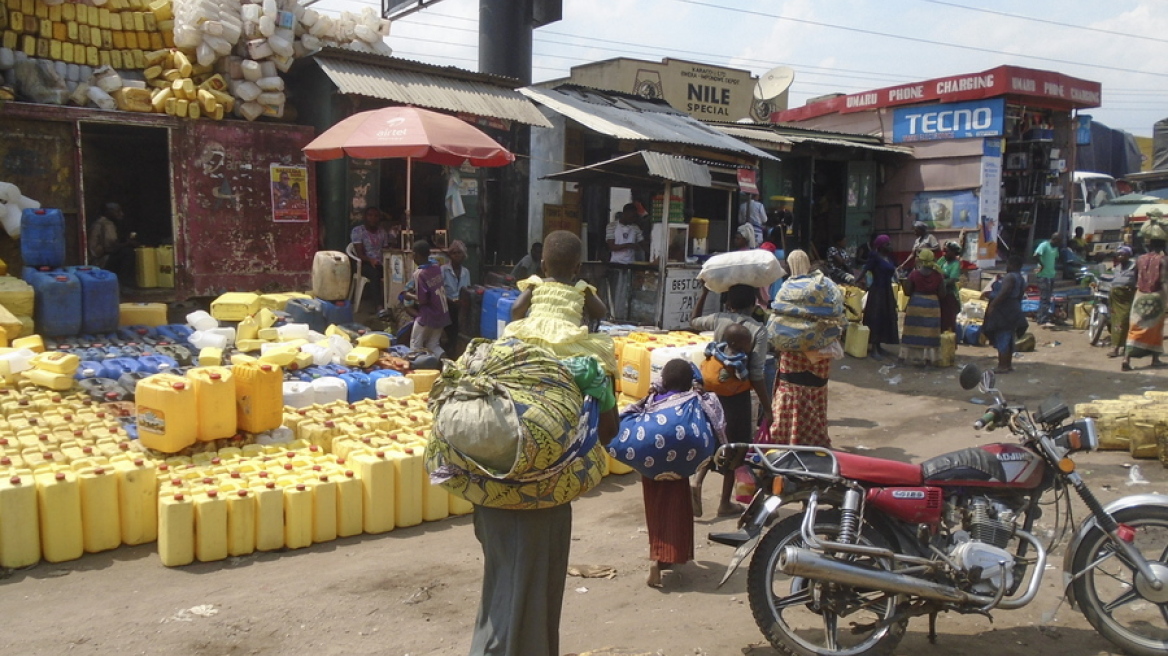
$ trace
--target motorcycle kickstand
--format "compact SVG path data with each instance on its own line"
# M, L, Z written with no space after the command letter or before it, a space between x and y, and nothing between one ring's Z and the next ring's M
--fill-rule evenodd
M936 625L938 614L936 611L929 613L929 626L927 638L930 645L935 645L937 638Z

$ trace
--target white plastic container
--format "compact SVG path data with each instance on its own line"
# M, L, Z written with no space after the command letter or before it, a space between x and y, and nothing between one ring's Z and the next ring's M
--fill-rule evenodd
M324 377L313 380L311 384L314 394L314 403L323 405L337 401L347 401L347 385L342 379L334 377Z
M666 347L653 349L650 354L650 378L653 383L660 382L662 369L668 362L674 359L682 359L690 361L690 354L685 347Z
M188 324L196 331L206 331L219 327L219 322L207 312L202 310L198 310L187 315L186 319Z
M347 299L351 280L350 261L345 253L338 251L319 251L314 256L312 272L312 292L315 297L327 301L337 301Z
M284 405L299 409L312 405L315 401L315 393L311 383L296 381L283 382L283 393Z
M234 345L236 337L236 329L233 327L220 327L205 331L209 334L213 334L222 335L226 341L226 347L230 348Z
M377 380L376 385L376 391L378 396L394 398L401 398L411 396L414 392L414 380L405 376L387 376Z
M337 357L336 358L337 363L342 362L344 358L353 348L352 342L345 338L335 334L328 336L329 348L333 350Z
M0 376L6 376L31 369L31 361L37 354L30 349L25 348L0 355Z
M318 366L328 364L332 361L333 351L329 348L314 343L302 346L300 350L311 355L313 359L313 363Z
M227 342L227 337L223 334L204 331L195 331L189 336L188 341L199 350L201 350L208 347L222 349L226 348Z
M276 328L280 341L288 341L298 339L309 339L309 328L308 324L298 323L289 323Z

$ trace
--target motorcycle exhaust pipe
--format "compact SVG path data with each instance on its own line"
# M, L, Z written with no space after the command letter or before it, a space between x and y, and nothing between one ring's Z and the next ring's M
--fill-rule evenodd
M825 581L853 587L871 589L915 596L930 600L962 605L984 605L994 602L993 598L970 594L955 588L910 576L848 563L816 553L804 548L788 546L784 548L779 557L778 568L787 575Z

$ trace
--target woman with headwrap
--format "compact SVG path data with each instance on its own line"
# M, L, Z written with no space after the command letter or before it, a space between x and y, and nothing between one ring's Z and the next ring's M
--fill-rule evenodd
M1107 356L1113 358L1120 357L1126 342L1129 327L1132 304L1136 292L1137 273L1132 257L1133 252L1131 247L1124 245L1115 250L1114 259L1113 276L1109 296L1109 307L1111 318L1111 332L1112 350Z
M898 334L898 317L895 292L893 288L893 282L896 276L896 266L890 246L891 240L887 235L878 235L873 242L873 249L859 276L860 280L866 280L866 274L872 273L872 281L868 286L867 300L865 304L863 322L870 330L869 342L874 356L878 358L887 354L881 345L886 344L896 345L900 342Z
M830 448L831 444L827 431L827 384L830 372L831 355L825 349L816 351L781 351L773 398L771 437L778 444L810 445ZM803 250L795 250L788 255L787 262L790 274L783 285L798 284L810 274L810 259ZM823 284L835 286L829 279L823 277Z
M735 250L745 250L757 248L754 229L750 223L744 223L737 228L733 242Z
M1160 223L1157 217L1150 215L1147 222L1140 231L1140 235L1148 246L1148 252L1137 258L1135 267L1137 274L1136 290L1132 303L1129 329L1127 335L1126 348L1121 370L1131 371L1131 358L1151 357L1151 367L1163 366L1159 358L1163 352L1163 335L1165 319L1165 289L1168 282L1168 256L1164 253L1168 240L1168 231Z
M959 295L962 264L960 257L962 247L959 242L946 242L944 255L938 263L941 272L944 278L946 292L940 299L941 318L940 323L941 332L956 332L956 318L961 309Z
M905 319L900 355L901 359L919 365L936 363L939 354L941 317L940 300L947 292L944 276L936 263L933 251L923 247L916 253L916 267L909 275L903 285L904 292L909 298Z
M457 357L461 352L459 341L459 322L460 314L464 309L461 303L461 290L471 285L469 270L462 265L467 256L467 248L461 240L455 240L449 245L447 252L449 263L442 265L441 270L444 282L444 289L448 303L448 311L451 321L445 330L447 341L446 351L452 359Z

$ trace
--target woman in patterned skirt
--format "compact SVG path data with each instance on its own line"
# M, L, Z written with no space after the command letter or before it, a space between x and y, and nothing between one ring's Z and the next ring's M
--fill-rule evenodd
M941 310L940 300L947 292L944 276L936 265L933 251L922 248L916 256L917 267L908 277L903 286L904 292L909 298L901 340L900 359L918 365L934 364L939 356L941 325Z
M831 356L819 351L801 352L783 351L780 355L778 376L773 397L773 422L771 428L771 438L778 444L809 445L831 447L827 431L827 385L831 363ZM790 272L789 281L810 274L810 260L804 251L791 251L787 261Z

